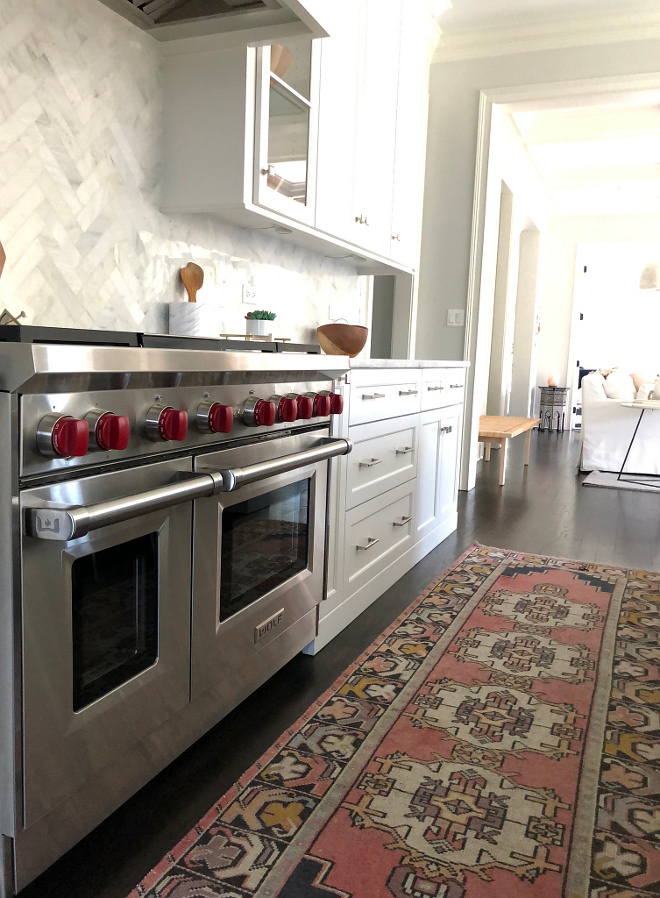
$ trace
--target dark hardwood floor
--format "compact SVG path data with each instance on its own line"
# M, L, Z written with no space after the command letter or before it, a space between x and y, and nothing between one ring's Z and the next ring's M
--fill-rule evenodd
M660 570L660 494L615 490L582 488L577 469L579 438L576 434L533 433L530 467L523 467L524 440L512 440L507 461L507 482L503 488L498 486L498 457L495 451L491 463L480 462L476 489L459 495L459 528L388 591L316 657L298 656L36 881L19 893L21 898L124 898L153 865L189 830L238 777L435 577L475 541L503 548L653 570Z

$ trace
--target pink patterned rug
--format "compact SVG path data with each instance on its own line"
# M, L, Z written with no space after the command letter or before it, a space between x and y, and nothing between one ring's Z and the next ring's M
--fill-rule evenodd
M473 546L420 596L232 788L132 892L130 898L472 898L516 898L640 898L660 894L660 672L660 574Z

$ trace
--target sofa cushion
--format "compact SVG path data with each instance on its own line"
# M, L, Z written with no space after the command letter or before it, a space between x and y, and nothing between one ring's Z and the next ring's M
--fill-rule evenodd
M618 399L624 401L632 401L635 397L635 388L631 375L621 371L615 370L606 377L604 386L607 397L611 399Z

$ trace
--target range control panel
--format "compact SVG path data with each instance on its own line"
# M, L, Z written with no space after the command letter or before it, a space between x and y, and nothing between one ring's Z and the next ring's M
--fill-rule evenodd
M290 430L318 423L327 423L331 416L343 414L343 396L332 391L332 383L325 380L318 382L168 388L158 391L136 389L41 395L24 395L21 400L21 476L30 476L54 470L162 454L170 450L195 449L283 430Z

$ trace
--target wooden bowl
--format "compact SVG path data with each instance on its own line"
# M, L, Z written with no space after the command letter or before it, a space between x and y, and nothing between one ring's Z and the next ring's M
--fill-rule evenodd
M324 353L332 355L347 355L352 358L358 355L365 345L368 334L368 328L364 326L339 323L332 323L319 326L317 332L320 345Z

